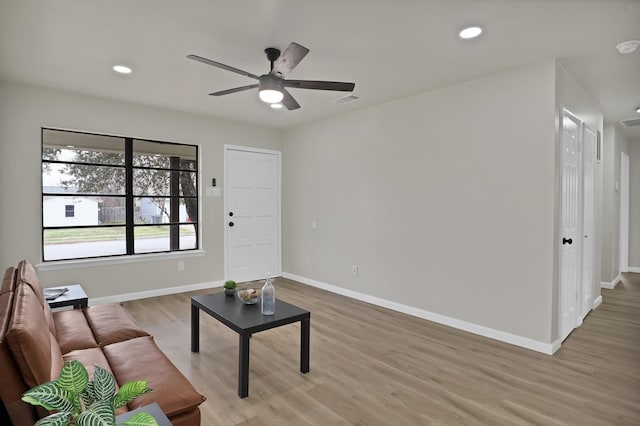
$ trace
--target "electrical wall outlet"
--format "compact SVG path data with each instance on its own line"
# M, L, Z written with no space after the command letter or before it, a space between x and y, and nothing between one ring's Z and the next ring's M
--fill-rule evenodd
M184 261L178 261L178 271L184 271L185 265L184 266Z
M356 265L352 265L351 268L351 272L353 277L357 277L358 275L358 266Z

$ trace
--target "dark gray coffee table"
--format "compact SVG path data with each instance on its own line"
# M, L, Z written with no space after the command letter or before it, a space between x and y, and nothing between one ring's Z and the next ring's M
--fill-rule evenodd
M250 338L252 334L284 325L300 321L301 325L300 370L303 374L309 372L310 322L310 312L276 298L275 315L265 316L261 314L260 304L250 305L245 305L234 296L227 296L223 293L205 295L191 297L191 352L199 352L199 311L202 310L239 334L239 372L238 397L243 398L248 396L249 362L249 348Z

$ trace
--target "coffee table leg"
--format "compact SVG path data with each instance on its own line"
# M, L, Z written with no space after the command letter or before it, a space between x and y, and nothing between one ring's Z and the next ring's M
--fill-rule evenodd
M199 352L199 308L192 304L191 309L191 352Z
M251 334L239 334L239 371L238 394L239 398L244 398L248 396L249 378L249 364L250 342Z
M303 374L309 372L310 340L310 318L301 320L301 341L300 364L300 370Z

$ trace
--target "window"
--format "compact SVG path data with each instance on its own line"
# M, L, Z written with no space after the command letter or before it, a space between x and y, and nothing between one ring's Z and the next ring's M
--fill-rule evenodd
M145 140L132 138L82 133L42 128L42 219L43 260L48 261L189 250L198 249L198 146Z
M65 217L69 217L73 218L75 215L75 207L72 203L71 205L65 205Z

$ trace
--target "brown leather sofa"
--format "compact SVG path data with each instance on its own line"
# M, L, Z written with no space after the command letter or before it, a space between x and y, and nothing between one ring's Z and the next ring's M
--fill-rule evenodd
M14 426L30 425L48 413L21 400L22 393L35 386L56 379L64 361L80 360L92 376L95 364L112 372L120 385L131 380L146 380L153 392L140 396L125 407L124 411L132 410L156 402L175 426L200 425L200 413L199 406L205 399L158 348L152 336L138 327L120 304L96 305L87 308L52 312L45 300L43 292L34 268L26 261L21 261L17 268L10 267L5 272L0 291L0 397Z

